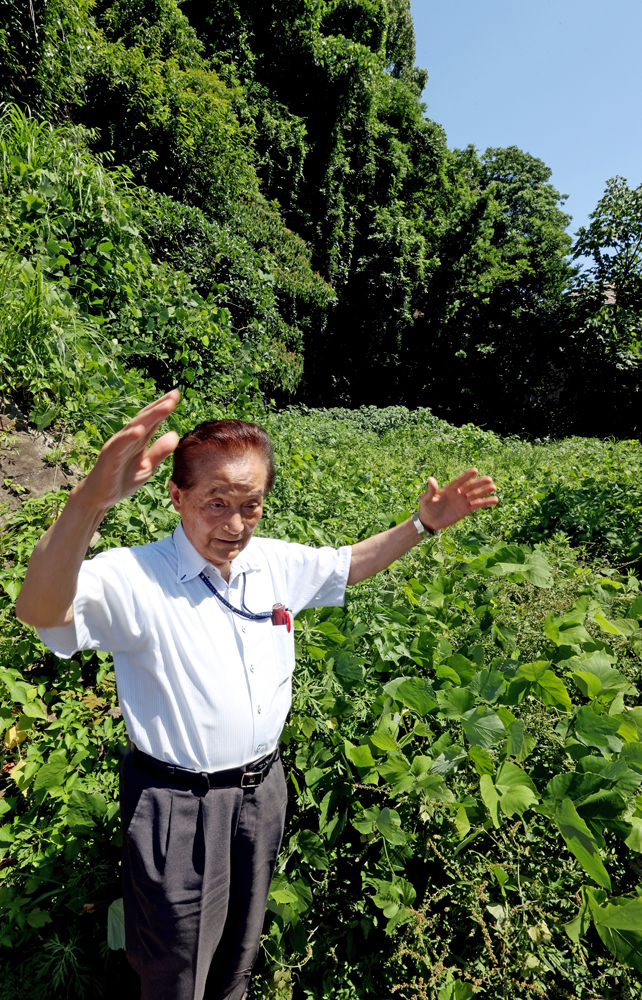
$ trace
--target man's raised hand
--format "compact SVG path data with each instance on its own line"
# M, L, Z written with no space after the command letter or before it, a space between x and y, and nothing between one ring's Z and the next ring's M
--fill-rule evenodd
M158 465L174 451L179 441L178 433L171 431L163 435L148 448L149 443L163 422L175 409L180 399L179 390L172 390L140 411L126 426L111 437L102 448L97 463L80 486L83 504L98 510L105 510L131 495L151 477Z
M471 468L440 490L436 479L432 477L428 478L427 490L419 499L419 517L424 525L434 531L450 526L477 510L497 504L496 487L491 478L487 476L479 477L477 468Z

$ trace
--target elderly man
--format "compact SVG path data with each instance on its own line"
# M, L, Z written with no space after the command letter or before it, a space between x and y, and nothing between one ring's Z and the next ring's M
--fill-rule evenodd
M277 743L290 706L295 650L291 616L306 607L343 604L345 588L383 570L425 537L496 501L492 480L471 469L441 490L431 477L413 518L352 546L315 548L252 536L274 477L273 451L267 433L254 424L233 420L203 423L181 439L172 431L147 446L180 398L175 390L148 406L105 444L91 473L72 491L63 512L36 545L16 608L18 618L36 627L44 642L59 656L68 657L82 648L113 652L120 703L132 746L124 761L121 786L124 899L128 958L142 979L142 1000L242 1000L258 950L269 887L282 837L287 794ZM146 546L111 550L84 562L91 537L109 508L141 486L173 451L175 459L169 494L181 520L173 535Z

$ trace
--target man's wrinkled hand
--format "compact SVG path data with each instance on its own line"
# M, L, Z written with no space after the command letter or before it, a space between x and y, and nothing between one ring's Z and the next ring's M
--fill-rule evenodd
M170 430L148 447L152 439L163 422L175 409L180 399L179 390L173 390L144 408L121 430L112 436L103 446L95 466L75 491L82 496L83 504L93 508L105 510L132 494L149 479L159 464L175 450L179 440L178 434Z
M428 479L427 488L419 501L419 517L423 524L432 531L440 530L458 522L466 516L478 510L497 504L496 487L491 477L485 476L479 477L477 468L471 468L441 489L433 476Z

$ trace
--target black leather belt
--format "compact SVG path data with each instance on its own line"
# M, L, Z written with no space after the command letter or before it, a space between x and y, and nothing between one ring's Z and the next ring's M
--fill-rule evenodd
M206 783L209 788L226 787L252 788L261 784L267 776L273 763L280 757L278 748L269 755L241 767L212 772L199 772L161 761L145 753L134 746L132 750L135 765L154 777L168 783L178 783L186 787L199 787Z

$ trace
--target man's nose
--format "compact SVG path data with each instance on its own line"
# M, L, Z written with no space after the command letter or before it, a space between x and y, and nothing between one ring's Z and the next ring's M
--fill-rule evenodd
M238 535L242 533L243 529L243 520L239 511L229 515L225 522L224 528L232 535Z

